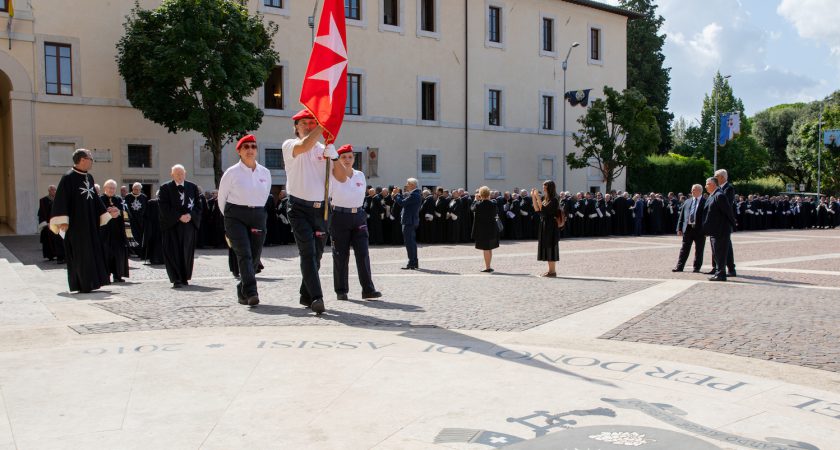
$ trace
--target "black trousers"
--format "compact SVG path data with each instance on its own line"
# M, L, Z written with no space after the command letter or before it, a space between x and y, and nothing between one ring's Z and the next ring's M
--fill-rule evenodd
M262 207L253 208L229 203L225 205L224 218L225 233L236 257L240 278L237 288L237 294L240 299L258 295L256 279L256 266L260 258L266 235L266 210Z
M355 259L359 280L363 293L368 293L376 291L372 280L368 247L368 231L366 221L366 214L361 207L356 213L344 212L334 212L332 218L330 226L330 233L332 241L334 291L338 294L347 294L349 290L349 284L348 280L350 248L352 247Z
M724 278L726 277L726 269L728 262L728 251L731 245L731 233L725 233L715 236L711 236L710 238L712 249L713 258L715 262L715 275Z
M166 269L170 282L175 283L184 283L190 280L193 272L194 256L196 241L196 230L192 222L186 223L179 222L171 228L162 231L162 240L163 256Z
M327 227L324 218L324 207L322 203L319 208L304 205L290 200L288 213L294 237L299 250L301 271L303 279L300 288L300 294L303 299L309 301L324 298L318 273L325 243Z
M726 268L730 272L735 272L735 267L733 249L731 239L731 234L728 234L728 246L726 250ZM713 245L712 249L713 255L713 270L717 270L717 260L714 256L716 250Z
M677 269L683 269L687 260L689 254L693 245L695 249L695 256L693 264L693 269L698 271L702 268L705 243L705 236L701 231L698 226L687 225L682 237L682 243L678 258Z

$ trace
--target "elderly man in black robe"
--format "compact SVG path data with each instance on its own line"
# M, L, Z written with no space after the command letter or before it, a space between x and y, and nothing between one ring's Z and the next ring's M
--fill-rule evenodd
M72 292L88 293L109 283L99 231L101 227L120 214L118 208L105 206L95 191L93 178L88 172L94 163L91 152L85 149L77 149L72 156L74 167L63 176L58 184L49 222L50 230L56 234L63 235L69 287Z
M198 187L193 183L186 180L186 171L182 165L178 164L171 169L172 181L161 185L159 193L159 214L163 245L163 254L168 276L174 288L180 288L188 285L192 275L197 234L201 221L201 205L198 200Z
M150 265L157 265L164 264L160 226L158 200L159 190L147 203L147 208L143 224L144 231L142 244L143 252L142 258Z
M102 242L106 269L109 276L113 275L113 282L119 283L129 276L128 253L128 238L126 232L126 224L125 219L129 214L124 210L123 199L116 195L117 185L116 181L109 179L102 186L103 194L100 198L107 207L116 207L121 213L99 229Z
M57 235L51 232L48 225L56 192L56 186L51 184L48 188L48 195L40 199L39 204L39 209L37 213L40 233L40 241L42 245L42 254L45 259L51 261L56 259L58 264L64 263L64 251L62 239Z
M129 245L135 255L142 257L144 253L142 246L143 241L144 221L147 210L148 198L142 191L142 184L136 181L132 186L131 192L123 197L124 207L128 214L131 237Z

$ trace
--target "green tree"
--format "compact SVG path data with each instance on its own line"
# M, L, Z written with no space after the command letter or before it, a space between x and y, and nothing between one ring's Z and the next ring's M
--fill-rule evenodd
M757 113L751 120L752 124L752 133L755 138L768 152L769 160L767 170L768 174L780 176L789 181L794 181L797 169L792 164L787 153L788 139L791 133L794 122L800 116L805 105L804 103L778 105Z
M686 140L686 134L689 127L687 122L684 117L680 116L674 123L671 132L671 142L674 147L678 147L684 144Z
M606 98L593 101L587 113L578 120L581 126L580 130L573 137L576 146L581 152L573 152L567 155L567 164L574 169L592 167L599 170L606 185L606 190L610 192L614 180L620 175L628 164L640 161L642 157L655 152L660 140L660 135L655 115L655 108L648 106L643 95L635 89L626 89L621 93L605 85L604 90Z
M128 101L148 119L165 127L171 133L194 130L203 136L212 152L216 186L222 176L221 149L223 145L246 131L258 128L262 119L262 111L249 100L255 89L264 83L279 56L272 48L272 39L278 28L274 23L263 24L261 16L251 16L241 2L228 0L164 0L157 9L142 10L137 2L124 23L125 34L117 44L117 60L119 71L126 83Z
M716 94L718 102L718 121L720 115L729 112L739 112L741 117L741 134L723 146L718 146L718 162L717 167L727 169L731 180L744 180L764 175L769 159L766 149L761 146L751 134L752 127L749 118L745 116L743 103L741 99L735 97L732 89L727 80L717 73L715 77L711 95L705 95L701 112L700 127L688 127L684 144L675 152L687 156L703 157L710 161L714 161L715 124L714 126L715 112L714 100Z
M791 179L797 185L801 183L806 184L806 191L815 191L817 186L818 151L822 148L821 158L822 174L821 180L822 191L831 192L840 192L840 151L823 146L822 137L818 138L820 112L822 108L823 130L840 128L840 90L822 101L813 102L804 107L801 114L794 122L792 126L792 131L788 139L787 155L795 170L794 175Z
M651 0L620 0L620 6L641 14L642 18L629 20L627 24L627 48L633 50L627 52L627 79L628 87L638 89L646 99L648 104L656 109L655 113L661 138L658 153L663 154L668 153L673 145L671 139L671 123L674 115L667 110L670 96L670 68L664 67L665 56L662 51L666 38L666 34L658 34L664 22L664 18L656 13L657 7Z

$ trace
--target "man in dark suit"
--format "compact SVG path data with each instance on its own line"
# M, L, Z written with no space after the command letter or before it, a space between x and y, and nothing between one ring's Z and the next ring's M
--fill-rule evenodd
M698 183L692 186L691 192L692 198L685 201L679 211L676 226L676 231L677 235L682 237L682 245L679 254L677 265L672 271L675 272L682 272L693 244L695 248L695 256L693 266L693 272L700 272L703 261L703 255L705 244L705 236L700 227L700 221L705 204L705 200L702 195L702 187Z
M735 190L731 183L728 183L728 172L724 169L720 169L715 172L714 176L730 207L733 211L733 217L734 215ZM732 244L730 238L727 251L727 275L735 278L736 274ZM707 274L713 274L717 273L716 261L713 261L713 269ZM733 225L733 230L736 228Z
M42 254L44 258L51 261L56 258L59 264L63 264L65 260L64 244L62 238L57 234L50 231L49 224L53 204L57 189L55 185L48 186L48 195L40 199L39 204L39 208L37 214L39 223L38 228L40 231L40 241L42 245Z
M161 185L159 192L159 215L162 239L163 255L168 276L174 288L180 288L186 286L192 275L197 232L200 226L202 213L200 204L198 200L198 187L193 183L185 180L186 174L184 167L180 165L174 165L171 172L173 181Z
M402 209L400 217L404 241L408 257L408 264L401 269L408 270L415 270L419 268L419 264L417 251L416 232L419 225L419 212L422 201L417 180L413 178L408 178L405 190L408 193L406 197L398 193L399 189L394 188L394 201L402 207Z
M718 185L716 178L711 177L706 180L706 191L711 195L706 201L703 219L703 233L710 237L713 253L717 268L715 273L709 281L726 281L727 277L726 271L728 251L731 233L736 223L733 211L730 202Z

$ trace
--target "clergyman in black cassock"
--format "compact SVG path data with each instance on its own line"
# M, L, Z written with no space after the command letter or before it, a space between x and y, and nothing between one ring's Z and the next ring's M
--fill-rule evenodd
M142 245L146 211L147 211L148 198L141 190L143 186L139 183L134 183L132 187L132 192L126 195L123 200L124 204L124 208L127 212L132 236L134 243L129 241L129 247L133 248L134 253L141 257L145 254Z
M55 234L65 233L64 238L65 257L67 262L68 285L71 291L87 293L109 283L105 265L99 228L120 213L114 207L108 211L96 192L93 178L88 172L93 163L92 155L87 149L77 149L73 155L74 167L63 175L58 185L51 213L50 228Z
M144 230L142 246L144 252L143 259L148 261L149 265L159 265L164 263L162 248L162 241L160 227L159 210L158 206L159 202L157 194L147 202L147 207L146 214L144 218Z
M126 225L123 214L127 215L123 208L123 199L115 195L117 187L115 180L108 180L103 185L102 189L104 193L100 198L107 207L117 207L121 211L119 215L100 228L100 234L102 241L106 269L109 276L113 275L113 282L121 282L129 276L128 253L128 239L126 233Z
M201 216L200 203L196 200L199 194L197 186L193 183L185 180L186 174L184 167L176 164L172 169L172 175L173 181L161 185L159 193L159 213L163 245L164 260L169 278L175 288L186 286L192 275L197 232L200 226Z
M52 185L48 187L48 195L40 199L39 204L39 208L37 213L40 233L40 241L42 245L42 253L44 258L48 260L58 259L58 263L63 263L65 258L62 239L57 235L51 232L48 225L56 192L56 186Z

